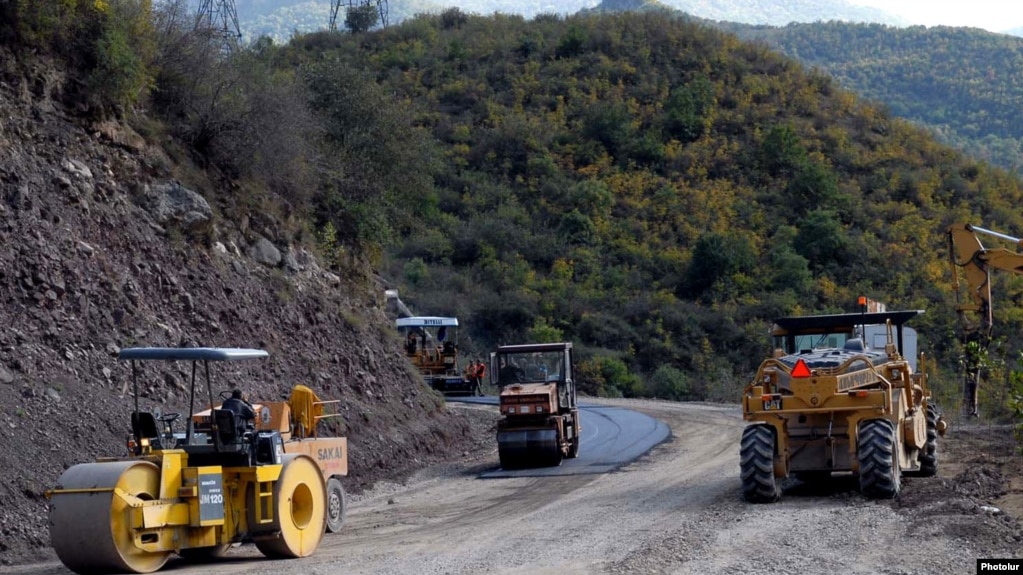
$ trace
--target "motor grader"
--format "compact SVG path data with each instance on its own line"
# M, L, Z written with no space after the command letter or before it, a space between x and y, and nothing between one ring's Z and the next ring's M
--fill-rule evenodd
M902 474L935 475L938 462L937 441L947 428L931 395L922 359L918 374L903 355L903 325L923 310L910 310L779 318L772 329L775 352L761 364L753 381L744 388L742 403L744 420L752 423L743 430L740 446L740 467L743 496L748 502L773 502L780 498L780 480L793 475L804 481L822 480L839 471L857 474L861 493L872 499L894 498L900 491ZM866 346L861 336L869 326L885 325L888 336L882 350Z
M131 348L120 351L119 358L131 362L134 399L128 455L70 466L61 476L55 488L48 491L51 544L64 565L80 574L107 572L149 573L161 569L175 552L186 559L201 560L221 555L234 543L252 543L268 558L293 558L309 556L318 548L326 528L328 497L321 462L302 449L288 451L280 428L273 428L272 406L259 406L258 417L263 429L248 429L232 410L217 409L210 374L210 363L264 358L269 355L264 350L231 348ZM171 427L180 414L159 414L139 409L140 363L146 360L191 361L191 387L189 413L184 433L174 433ZM332 442L335 456L347 467L345 444ZM197 400L210 408L205 421L196 417ZM206 390L201 390L198 373L203 371Z
M500 463L504 469L515 469L524 467L560 465L564 457L575 458L579 454L581 429L572 369L572 343L558 343L500 346L490 357L491 383L499 387L499 407L502 418L498 423L497 438Z

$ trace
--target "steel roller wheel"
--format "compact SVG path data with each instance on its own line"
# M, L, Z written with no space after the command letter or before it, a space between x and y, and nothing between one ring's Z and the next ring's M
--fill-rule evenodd
M507 470L514 470L524 467L525 460L522 450L509 447L503 447L499 445L498 451L501 468Z
M740 467L743 496L747 502L756 503L769 503L777 501L780 496L774 472L774 462L775 440L773 429L767 425L750 425L745 428L742 435L740 446Z
M857 455L859 463L859 480L861 493L868 498L877 499L891 499L899 494L901 483L901 472L897 458L896 434L892 423L884 419L877 419L862 422L857 433Z
M115 573L151 573L163 567L171 552L147 552L136 547L129 521L128 505L123 499L115 495L114 488L143 500L155 500L159 493L160 468L148 461L125 461L118 462L82 464L74 466L65 471L58 481L58 489L51 497L49 518L51 543L62 563L70 569L81 574ZM151 532L144 537L154 541L160 536L160 532ZM88 490L78 493L62 493L58 490Z
M558 442L557 429L506 429L498 432L498 449L501 466L506 470L540 466L559 466L564 455Z
M300 454L291 454L284 457L281 475L274 488L275 528L280 531L277 539L258 539L254 542L261 553L270 558L293 558L309 556L318 548L326 528L326 490L320 469L310 457Z
M327 531L331 533L338 533L343 527L346 519L347 505L346 496L340 480L335 477L331 477L328 481L326 486L327 498Z

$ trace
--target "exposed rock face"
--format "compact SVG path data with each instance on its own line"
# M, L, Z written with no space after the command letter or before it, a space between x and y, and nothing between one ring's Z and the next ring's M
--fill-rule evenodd
M268 360L214 366L214 386L244 386L252 398L276 399L297 383L308 385L326 399L339 399L341 418L331 425L349 437L351 462L346 488L356 491L382 478L397 478L450 452L463 453L466 422L445 410L442 399L415 379L382 308L365 303L384 299L363 287L371 282L341 277L320 268L313 257L299 249L284 267L278 245L289 245L287 238L273 237L273 222L258 223L263 239L231 218L233 200L226 191L193 189L173 181L165 155L130 130L106 123L101 128L78 124L59 102L60 74L37 62L21 65L0 45L0 375L0 465L7 473L0 485L0 563L50 557L44 493L70 465L123 454L131 406L130 369L115 359L123 347L192 345L265 348L271 353ZM140 382L140 405L188 413L189 365L152 364ZM173 225L191 233L163 233ZM237 246L261 246L256 255Z
M140 203L149 213L157 223L162 225L175 224L190 232L198 232L208 228L213 216L212 210L204 197L176 182L145 185Z
M249 250L249 256L258 263L271 267L275 267L281 264L282 258L281 252L267 239L260 237Z

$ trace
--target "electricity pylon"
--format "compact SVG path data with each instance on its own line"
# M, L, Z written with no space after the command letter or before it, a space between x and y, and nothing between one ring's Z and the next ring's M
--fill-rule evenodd
M331 7L329 27L330 31L337 31L337 17L342 5L346 6L346 11L351 11L352 9L375 4L378 13L380 26L385 27L387 26L388 9L387 0L331 0Z
M227 38L240 39L241 34L234 0L201 0L199 6L196 17L196 30L203 30L219 34Z

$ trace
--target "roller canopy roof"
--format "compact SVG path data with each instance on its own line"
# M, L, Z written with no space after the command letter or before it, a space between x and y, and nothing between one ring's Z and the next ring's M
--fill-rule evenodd
M121 349L118 357L122 360L175 360L198 361L227 361L264 358L270 356L266 351L259 349L231 348L177 348L155 347L137 347Z
M400 318L396 320L396 327L424 327L447 326L458 326L458 318L450 317L418 316L413 317Z

